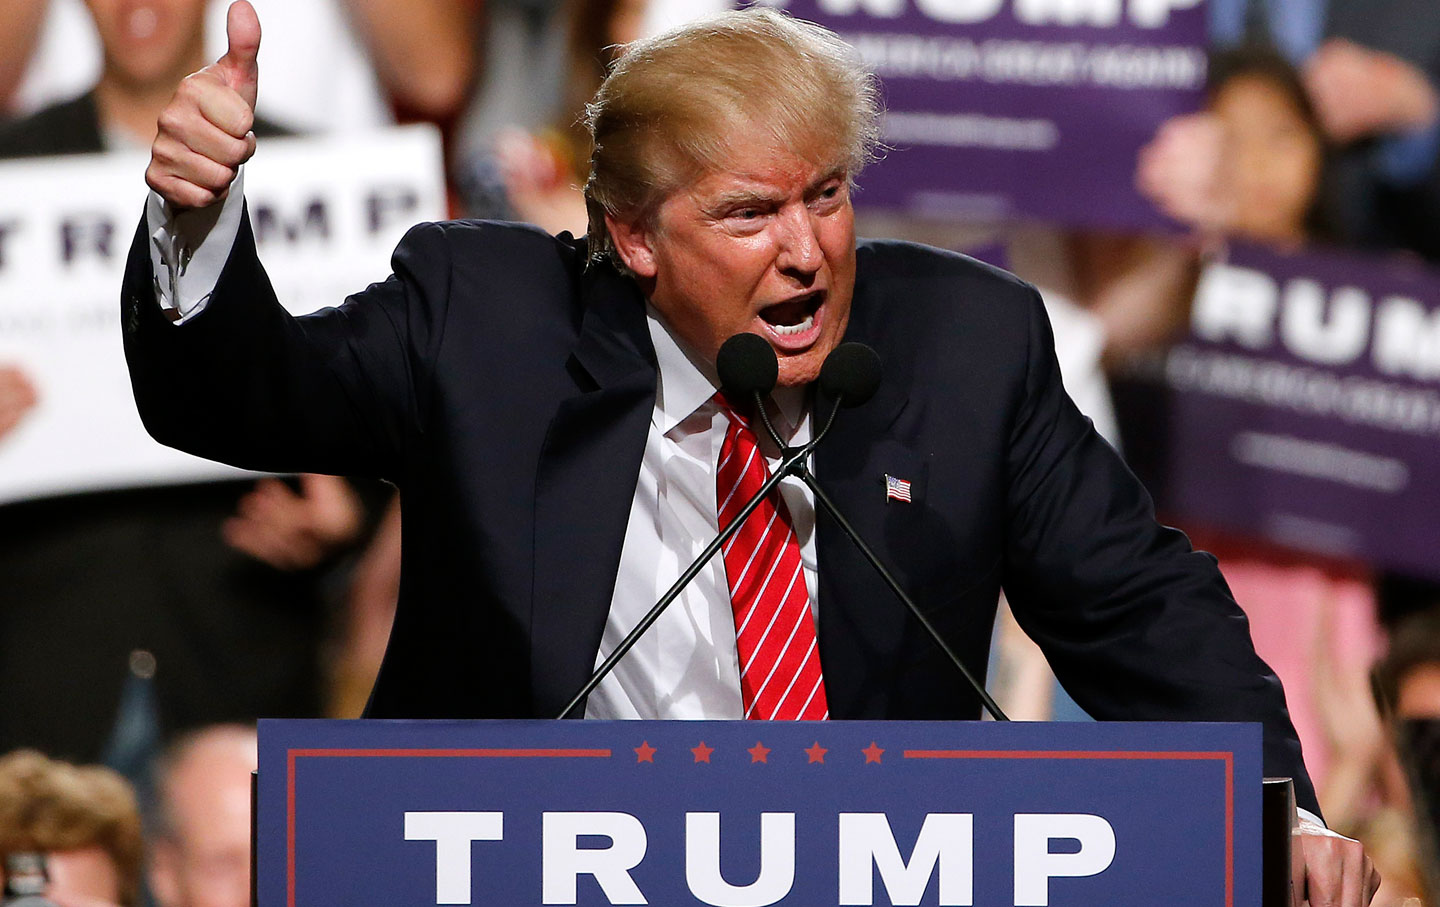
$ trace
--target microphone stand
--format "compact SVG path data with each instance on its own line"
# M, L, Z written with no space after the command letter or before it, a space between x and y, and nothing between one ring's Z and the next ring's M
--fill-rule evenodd
M837 398L823 426L809 442L799 447L790 447L782 441L766 413L762 394L756 390L753 394L757 412L770 437L782 453L781 464L736 516L716 537L616 647L558 715L558 719L568 718L658 619L680 593L739 529L750 515L787 475L795 475L812 491L818 504L833 519L891 590L904 604L977 693L986 709L998 721L1010 720L941 635L821 488L805 462L833 425L841 405L841 398Z

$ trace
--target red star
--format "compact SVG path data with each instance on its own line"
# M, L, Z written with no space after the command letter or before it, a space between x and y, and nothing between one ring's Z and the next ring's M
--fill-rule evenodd
M637 764L642 762L654 764L654 755L657 750L649 745L648 741L644 741L639 747L634 748L637 758Z
M698 746L691 750L694 755L694 763L710 763L710 757L714 750L701 741Z
M752 758L752 763L768 763L768 753L772 750L762 745L764 744L758 741L755 746L747 750L750 754Z
M876 763L882 763L882 755L885 750L879 747L873 740L869 747L865 748L861 751L865 756L865 764Z
M817 740L811 747L804 750L808 757L808 764L819 763L823 764L825 755L829 751L820 745Z

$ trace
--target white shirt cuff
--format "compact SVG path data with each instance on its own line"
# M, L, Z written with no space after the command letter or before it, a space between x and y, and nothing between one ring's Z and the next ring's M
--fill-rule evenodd
M1319 828L1329 830L1325 824L1318 816L1303 808L1296 807L1297 817L1301 823L1311 823Z
M203 311L220 276L238 234L243 207L244 169L242 165L222 203L205 208L176 211L152 189L146 203L147 230L151 239L150 252L157 302L176 324L181 324Z

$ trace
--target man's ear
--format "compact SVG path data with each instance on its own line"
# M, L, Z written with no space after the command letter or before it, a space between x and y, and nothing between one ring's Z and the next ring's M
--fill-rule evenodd
M656 258L654 250L654 229L637 222L623 221L608 213L605 216L606 229L621 260L634 275L643 279L649 279L655 277L657 270Z

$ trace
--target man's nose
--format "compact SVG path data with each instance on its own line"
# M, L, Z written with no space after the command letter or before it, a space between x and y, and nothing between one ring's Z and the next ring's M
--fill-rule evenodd
M821 268L823 257L812 214L806 205L798 205L785 208L779 220L778 252L776 265L780 271L809 279Z

